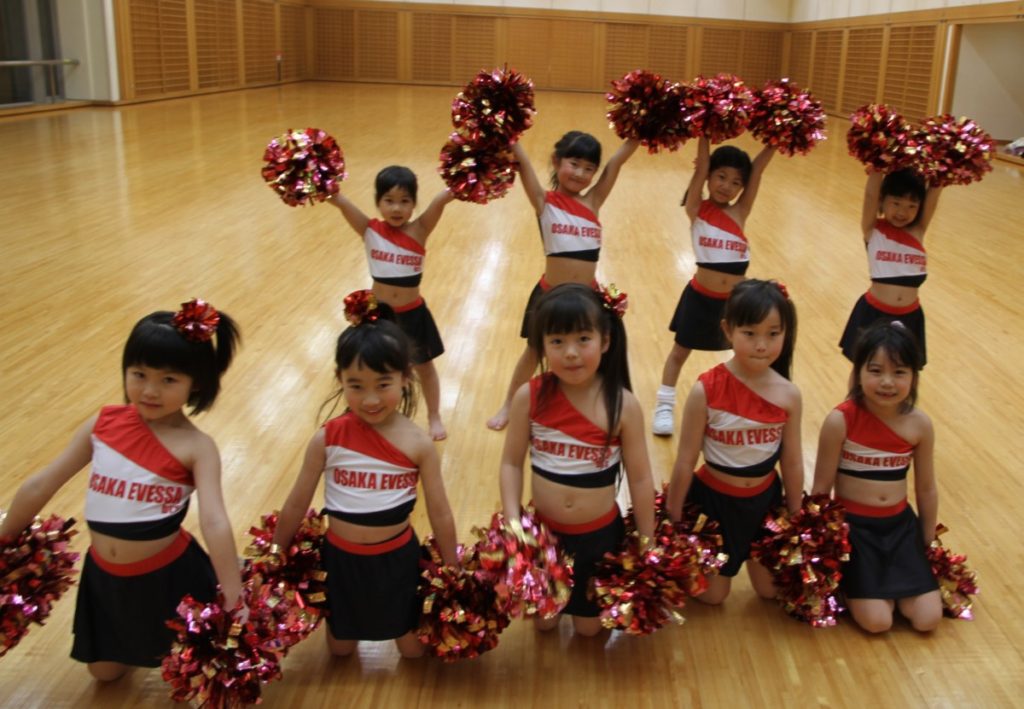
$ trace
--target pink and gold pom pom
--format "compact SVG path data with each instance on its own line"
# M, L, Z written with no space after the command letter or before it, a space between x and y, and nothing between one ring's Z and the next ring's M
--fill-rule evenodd
M949 530L939 523L936 528L936 536L925 553L931 565L932 572L938 582L945 615L964 620L973 620L973 596L979 593L975 571L969 570L966 564L966 556L953 553L941 544L939 537Z
M817 142L825 139L824 131L826 118L822 104L808 92L791 83L787 77L779 80L769 82L755 94L754 108L751 113L749 128L754 137L766 145L774 147L783 155L807 154Z
M521 134L532 125L534 110L534 96L533 83L523 75L507 68L479 72L453 100L451 114L454 128L468 143L481 148L488 145L491 150L504 149L518 140Z
M261 526L249 529L252 541L245 551L247 560L243 573L243 582L250 590L250 620L272 625L275 648L285 651L310 635L322 622L326 601L326 573L322 564L320 551L325 528L324 517L309 509L291 541L286 547L279 547L272 542L278 521L277 512L261 516Z
M512 187L516 174L514 158L508 149L488 144L474 144L459 133L453 133L441 151L439 172L452 194L459 200L482 204L504 196Z
M680 113L683 89L679 84L650 71L637 70L611 82L613 88L605 95L609 105L607 117L614 131L620 138L637 140L653 154L662 149L674 151L689 137L688 127L683 124Z
M499 599L495 586L476 576L479 566L474 549L459 548L460 567L445 565L434 537L428 536L423 545L424 558L421 562L421 579L418 591L422 604L421 616L417 632L418 639L428 648L428 652L446 662L475 658L497 646L500 633L509 625L510 619Z
M273 627L256 622L251 616L246 620L241 604L229 612L222 607L223 597L218 594L218 602L204 604L187 595L177 607L178 618L167 621L167 625L178 633L170 653L163 658L161 673L164 681L171 685L170 696L173 701L190 702L198 706L229 707L260 703L261 685L280 678L281 651L274 649ZM251 599L244 599L247 605L251 604Z
M294 206L324 201L339 191L339 184L346 176L343 154L335 139L323 131L315 128L307 128L303 130L289 130L269 142L263 157L265 164L261 171L262 177L287 205Z
M73 583L73 565L80 555L69 550L69 539L78 532L70 528L76 523L74 519L65 520L55 515L45 519L38 517L14 539L0 539L0 657L2 657L28 633L30 624L42 625L51 613L53 605Z
M864 105L852 113L850 117L851 124L847 134L847 143L850 154L867 166L868 170L875 170L889 172L913 166L917 162L920 143L911 126L901 115L885 104Z
M957 119L947 113L926 120L916 135L922 148L917 169L924 175L930 186L941 187L952 185L965 185L979 180L992 169L991 160L993 149L993 138L969 118Z
M778 599L786 613L815 627L835 626L837 616L843 609L837 598L842 563L849 559L850 545L848 539L849 529L845 519L845 509L825 494L804 496L800 510L791 516L783 509L776 517L767 519L765 525L772 533L751 544L751 557L770 571L778 591Z
M573 586L572 561L563 554L554 535L537 518L533 508L526 507L519 520L505 520L501 514L495 514L488 529L474 528L473 532L480 538L475 547L479 566L478 577L494 584L504 611L512 617L538 616L549 619L560 613L569 600Z
M728 74L720 74L711 78L700 76L683 88L682 107L682 128L692 137L706 137L713 145L739 136L746 130L754 107L754 95L738 77Z

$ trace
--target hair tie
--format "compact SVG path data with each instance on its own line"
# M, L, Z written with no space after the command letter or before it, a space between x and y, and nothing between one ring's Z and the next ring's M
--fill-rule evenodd
M376 322L380 317L376 295L370 290L364 289L352 292L344 298L344 310L345 316L349 323L355 327L367 322Z
M220 320L220 316L217 310L205 300L194 298L192 300L181 304L181 309L173 317L171 323L186 339L196 342L207 342L212 339Z
M903 322L899 320L894 320L890 323L892 327L905 331L907 331L907 328Z
M621 319L625 314L628 307L628 294L619 290L613 283L606 286L598 284L597 291L604 307Z
M776 286L786 300L789 300L790 298L788 290L784 283L780 282L782 281L775 280L770 281Z

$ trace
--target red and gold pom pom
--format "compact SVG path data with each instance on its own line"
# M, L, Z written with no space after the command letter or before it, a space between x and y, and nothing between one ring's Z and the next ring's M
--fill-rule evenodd
M633 635L647 635L671 623L680 624L685 621L680 612L684 606L693 577L700 574L699 551L667 530L660 530L666 532L664 540L659 533L656 541L668 543L651 545L636 531L628 534L620 551L614 554L606 553L592 577L590 593L600 609L601 624L606 628L620 630Z
M347 321L354 327L366 322L376 322L380 317L380 312L375 294L370 289L363 289L352 292L344 298L344 312Z
M218 602L204 604L187 595L177 607L178 618L166 622L178 635L170 652L162 661L162 678L171 685L170 696L173 701L190 702L198 706L229 707L260 703L261 685L280 678L280 652L273 649L275 638L270 635L272 628L245 618L240 606L228 613L222 606L223 596L218 594Z
M289 130L284 134L271 140L266 148L263 159L266 164L261 171L262 177L287 205L294 206L323 201L339 191L339 184L346 176L343 154L335 139L323 131L315 128L307 128L303 130Z
M809 93L792 84L787 78L769 82L756 93L749 126L752 135L766 145L774 147L783 155L807 154L817 142L825 139L824 131L826 118L822 104Z
M901 115L885 104L871 104L857 109L850 117L851 124L847 134L848 152L871 170L889 172L913 166L918 161L919 142L911 126Z
M507 68L479 72L453 100L451 114L454 128L469 144L492 151L504 149L518 140L521 134L532 125L534 109L534 93L532 81L516 71Z
M917 136L922 148L917 168L934 188L952 185L965 185L982 179L983 175L992 170L991 159L993 148L993 138L969 118L957 119L948 113L925 120Z
M38 517L14 539L0 539L0 657L2 657L28 633L30 624L43 625L52 610L52 606L73 583L73 566L79 555L68 550L70 538L78 532L70 528L76 523L74 519L65 520L53 515L45 520Z
M713 145L741 135L747 128L754 105L754 95L737 76L727 74L720 74L712 78L700 76L683 88L682 107L682 128L692 137L706 137Z
M637 70L628 73L620 79L611 81L613 89L605 95L609 105L607 116L612 128L620 138L638 140L653 154L664 148L673 152L689 137L688 128L682 122L680 113L683 89L678 83L670 81L651 71Z
M478 576L494 585L505 612L514 617L537 615L543 618L550 618L560 613L569 600L573 586L572 561L561 551L556 538L545 525L539 522L533 509L526 507L520 520L505 520L501 514L495 514L488 529L473 528L473 532L480 538L476 545L476 555L479 565Z
M944 614L951 617L967 620L973 620L973 596L979 593L975 572L967 568L965 555L955 554L941 544L939 537L949 530L939 523L936 528L936 537L925 552L933 573L938 583L943 605Z
M206 301L194 298L190 301L181 304L181 309L173 316L171 324L189 340L197 342L206 342L211 340L220 321L220 315L214 307Z
M245 551L247 560L243 573L243 582L250 590L250 621L269 624L274 627L275 648L285 651L310 635L322 621L326 603L326 572L323 568L320 551L325 528L324 517L309 509L291 541L286 547L280 548L272 542L278 521L277 512L261 516L261 526L249 529L252 541Z
M510 619L492 584L476 576L479 566L474 549L457 548L461 567L445 566L434 536L428 536L424 543L421 578L418 593L423 605L417 635L430 653L446 662L475 658L497 646L500 633L509 625Z
M452 194L459 200L482 204L504 196L511 188L515 179L515 162L509 149L486 144L474 144L458 133L453 133L441 151L439 172Z
M791 516L782 509L775 518L769 518L764 525L772 532L751 545L751 557L769 570L778 589L778 598L786 613L815 627L835 626L837 615L843 610L837 598L842 563L849 559L850 545L848 539L849 529L845 519L845 509L826 495L804 495L800 511Z

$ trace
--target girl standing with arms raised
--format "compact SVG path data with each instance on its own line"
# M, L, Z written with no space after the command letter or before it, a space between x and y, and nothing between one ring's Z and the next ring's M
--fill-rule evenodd
M343 414L326 422L310 441L296 481L280 514L273 542L283 547L290 543L322 478L329 525L323 549L324 565L328 574L328 646L333 654L351 655L360 640L394 640L403 657L421 657L425 649L414 634L420 615L416 592L419 578L420 545L408 519L416 503L418 482L422 482L430 522L445 563L457 565L455 527L441 477L439 459L430 436L410 420L414 407L412 362L407 337L390 318L389 306L378 303L371 291L357 291L346 298L346 315L352 324L338 338L335 356L336 375L348 408Z
M796 337L796 309L781 283L751 279L737 284L727 300L721 327L733 350L733 358L700 375L685 403L677 456L667 494L667 510L674 521L681 517L684 501L696 502L706 515L719 523L728 560L719 575L709 578L709 588L696 598L710 604L720 604L730 593L731 581L749 556L751 543L761 535L764 516L784 502L792 514L799 509L802 500L803 464L800 432L802 403L799 389L788 379ZM747 570L753 587L760 597L773 598L776 594L769 571L757 562L749 561ZM704 465L694 472L698 456L703 453ZM777 461L781 470L781 480L775 469Z
M599 211L615 184L622 166L634 153L640 142L627 139L611 158L595 184L591 187L601 162L601 145L592 135L578 131L569 131L557 142L551 157L552 168L551 191L546 191L538 178L520 141L513 145L522 184L538 217L545 254L545 272L531 293L526 308L520 333L522 338L528 338L530 315L542 293L562 283L596 284L596 270L601 248L602 230L598 217ZM537 368L538 360L534 349L527 345L517 362L502 406L486 425L493 430L501 430L508 424L511 400L520 387L529 380Z
M383 219L371 219L340 193L333 196L328 202L338 208L347 222L363 239L375 296L394 311L397 323L410 339L413 347L413 359L427 408L428 424L431 437L435 440L443 440L447 434L440 415L440 382L433 360L444 352L444 346L432 315L420 293L427 238L436 226L446 205L455 199L447 189L439 193L417 219L412 219L417 200L418 185L416 175L406 166L389 166L378 172L375 181L375 201Z
M942 616L942 601L925 552L935 535L938 498L934 467L934 431L929 417L914 406L922 358L915 336L901 323L880 322L863 331L854 348L851 395L827 416L821 430L812 493L830 494L834 487L836 501L846 507L851 549L849 561L842 568L841 586L854 621L868 632L877 633L890 629L896 609L919 631L934 630ZM914 486L919 519L907 502L907 476L911 462L914 469Z
M625 294L603 291L601 295L588 285L562 283L538 298L530 327L529 345L548 370L520 387L513 397L500 471L502 507L506 519L520 519L526 452L530 450L532 497L538 516L558 537L564 551L574 557L574 588L564 613L572 616L576 633L595 636L601 629L598 606L587 598L588 581L605 552L617 551L625 535L624 521L615 500L622 466L626 474L639 532L649 538L653 535L654 492L641 409L630 388L625 329L621 321L625 308ZM536 620L539 629L551 629L559 622L558 617Z
M840 341L843 354L852 361L854 346L860 332L877 320L892 321L898 319L915 335L920 345L922 368L927 361L924 314L918 299L918 290L927 277L927 260L923 239L936 209L941 187L927 188L919 175L909 168L886 174L873 170L867 178L862 211L862 231L868 258L871 286L855 305Z
M695 169L684 197L686 212L691 222L692 245L697 267L695 275L683 291L669 328L675 335L675 342L665 362L652 424L653 433L669 437L674 431L675 389L681 369L693 350L716 351L729 349L720 326L725 302L733 288L744 279L750 260L750 248L743 230L757 195L764 170L775 153L775 148L764 147L752 162L747 153L733 146L721 146L709 155L709 140L703 137L699 139ZM709 197L703 200L704 183L708 185Z
M193 415L211 407L220 391L220 378L232 360L239 334L232 319L203 301L192 300L178 312L157 311L136 323L124 347L122 366L126 405L105 406L81 425L64 452L21 485L0 530L0 537L12 537L24 529L59 489L92 460L85 509L91 540L79 584L74 624L73 658L86 663L92 676L107 681L119 678L130 666L157 667L170 649L176 634L164 622L176 617L176 607L187 593L202 603L214 601L219 581L228 610L234 607L242 589L235 545L220 486L220 457L214 441L195 426L182 410L189 405ZM181 527L194 489L199 495L201 528L211 557Z

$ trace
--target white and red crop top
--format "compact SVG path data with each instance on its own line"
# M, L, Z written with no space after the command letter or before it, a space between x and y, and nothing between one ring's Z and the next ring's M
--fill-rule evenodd
M873 414L852 400L847 400L835 408L843 414L846 425L846 437L842 445L838 472L852 477L877 481L900 481L906 479L914 447Z
M723 210L710 200L704 200L701 204L697 217L693 220L691 227L692 243L696 264L701 267L720 272L735 275L744 275L749 265L750 257L749 244L740 226Z
M373 280L389 285L405 287L415 287L420 284L425 256L425 247L400 229L393 227L380 219L371 219L364 234L364 244L370 272Z
M419 469L405 454L354 413L348 411L324 424L326 460L324 470L326 511L332 516L345 521L370 526L389 526L406 520L413 509L416 501Z
M160 441L143 420L134 405L116 405L102 407L91 434L93 453L85 507L85 515L89 528L100 533L126 540L151 540L166 537L178 529L187 512L190 496L194 488L193 474Z
M902 229L893 226L883 219L878 219L866 244L871 280L875 282L919 288L927 278L927 258L924 245L914 236Z
M725 473L742 477L760 477L771 472L780 456L783 430L788 418L788 411L763 398L745 385L723 363L700 375L699 380L703 385L707 401L707 423L704 434L703 451L705 462Z
M602 232L601 225L597 217L591 210L574 198L555 191L548 191L545 196L545 205L539 217L539 224L546 256L555 256L593 262L598 262L600 252Z
M555 375L549 372L530 380L530 454L532 471L541 477L567 486L583 488L598 488L615 484L621 467L621 443L618 437L607 440L607 433L580 413L565 396L559 387Z

